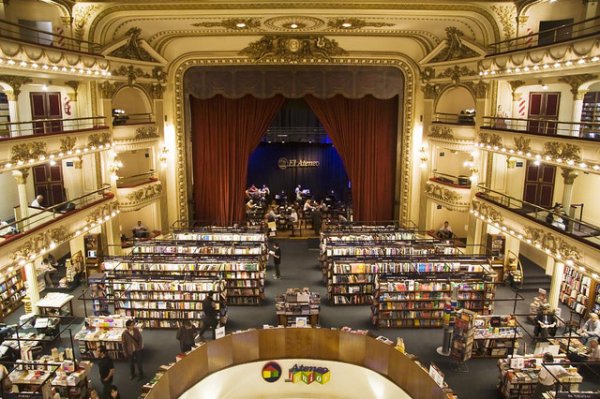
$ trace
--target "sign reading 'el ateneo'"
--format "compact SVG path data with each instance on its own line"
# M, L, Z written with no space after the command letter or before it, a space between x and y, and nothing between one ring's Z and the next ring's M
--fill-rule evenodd
M283 157L278 159L278 165L279 169L284 170L291 168L317 167L320 167L320 163L321 162L317 161L290 159Z

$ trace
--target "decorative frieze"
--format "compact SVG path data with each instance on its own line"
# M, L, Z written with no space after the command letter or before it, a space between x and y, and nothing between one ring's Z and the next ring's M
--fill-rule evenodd
M155 138L159 137L158 132L158 130L156 126L144 126L136 128L135 133L135 139L142 139Z
M472 200L472 208L476 215L481 215L487 218L488 222L495 223L502 223L504 219L503 215L497 210L492 206L477 200Z
M435 138L450 139L454 139L454 136L453 129L447 126L433 125L430 128L429 138L430 137Z
M35 234L30 237L21 245L15 250L11 254L13 261L18 261L22 259L27 260L33 259L38 255L40 251L46 250L63 242L68 239L69 234L65 226L60 226L60 227L49 229L41 233Z
M494 147L501 147L502 145L502 139L500 135L493 133L480 132L478 135L478 139L480 143Z
M37 160L41 157L47 157L46 142L29 142L15 145L11 147L11 160L15 162L23 162L27 161L31 159Z
M88 146L91 147L98 147L101 145L111 144L111 134L107 132L103 132L105 133L97 134L91 134L88 138Z
M562 160L566 161L570 160L575 161L581 161L581 148L573 144L568 143L554 142L545 142L544 145L544 156L548 156L556 160Z
M193 23L192 26L197 27L220 27L231 30L245 30L259 28L261 24L260 19L256 18L230 18L219 21L210 21Z
M582 255L576 247L568 243L556 233L539 228L528 226L524 227L526 241L531 243L535 246L550 250L554 253L559 253L564 259L582 260Z
M138 189L119 196L120 207L124 211L140 209L139 207L149 202L157 199L161 197L163 192L163 187L160 181L156 181L145 185ZM119 189L119 191L125 190L127 189Z
M5 82L13 88L13 96L18 97L21 91L20 89L22 85L27 84L32 82L32 78L22 76L6 75L0 75L0 81Z
M61 145L60 146L60 150L65 153L74 149L77 141L77 138L72 136L66 136L68 137L61 138L60 141Z
M387 27L394 26L394 23L378 22L368 22L363 18L350 17L352 18L340 18L330 19L327 23L328 27L336 29L353 30L361 29L367 27Z
M294 63L304 59L323 59L330 60L334 56L343 55L348 52L341 48L335 40L329 39L322 35L295 36L283 35L266 35L257 41L253 42L247 47L240 51L239 55L244 55L250 57L256 62L269 58L272 58Z
M470 48L464 45L461 39L464 35L462 31L455 27L446 27L445 31L446 33L446 46L431 62L442 62L460 59L472 58L478 56L478 54Z
M463 200L463 196L454 190L432 182L427 182L425 185L425 192L427 196L435 200L444 204L448 209L456 211L461 211L466 212L469 207L469 202Z
M518 136L513 138L515 145L516 152L517 151L519 151L523 153L527 153L531 151L531 149L530 145L531 139L526 138L522 136Z

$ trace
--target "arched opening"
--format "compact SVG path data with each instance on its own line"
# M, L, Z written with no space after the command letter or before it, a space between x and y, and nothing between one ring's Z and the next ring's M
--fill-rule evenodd
M448 89L442 93L437 102L435 113L455 114L453 115L459 114L463 111L475 108L475 102L473 96L469 90L462 86L457 86Z
M136 87L124 87L116 93L113 99L113 110L121 110L124 115L129 116L128 123L138 119L132 116L137 116L152 113L152 107L146 94L140 89Z

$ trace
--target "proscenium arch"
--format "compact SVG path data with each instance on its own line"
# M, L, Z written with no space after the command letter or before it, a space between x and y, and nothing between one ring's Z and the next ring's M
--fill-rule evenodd
M409 220L409 200L412 188L412 128L414 115L415 82L418 70L418 66L409 58L398 54L396 58L338 58L330 60L316 59L310 59L297 64L315 66L333 65L344 66L385 66L398 68L404 76L404 104L398 104L404 108L402 115L402 124L398 126L398 131L403 133L397 143L396 154L396 179L400 183L395 185L394 204L396 217L402 224L407 224ZM168 80L174 79L174 121L176 150L175 159L175 190L178 220L189 220L189 208L190 176L188 176L186 158L189 151L188 136L185 123L187 119L184 94L184 76L188 69L197 66L243 66L290 65L277 60L267 60L258 64L247 58L202 58L193 54L188 54L174 61L168 72Z

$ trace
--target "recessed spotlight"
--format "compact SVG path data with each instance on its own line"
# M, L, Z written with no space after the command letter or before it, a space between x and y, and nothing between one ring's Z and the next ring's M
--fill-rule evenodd
M244 22L238 22L237 24L236 22L236 27L242 29L247 27L246 23Z
M347 28L348 28L352 27L352 23L348 22L344 22L343 24L342 22L342 27Z
M298 28L298 24L294 23L292 23L289 25L291 29L296 29Z

